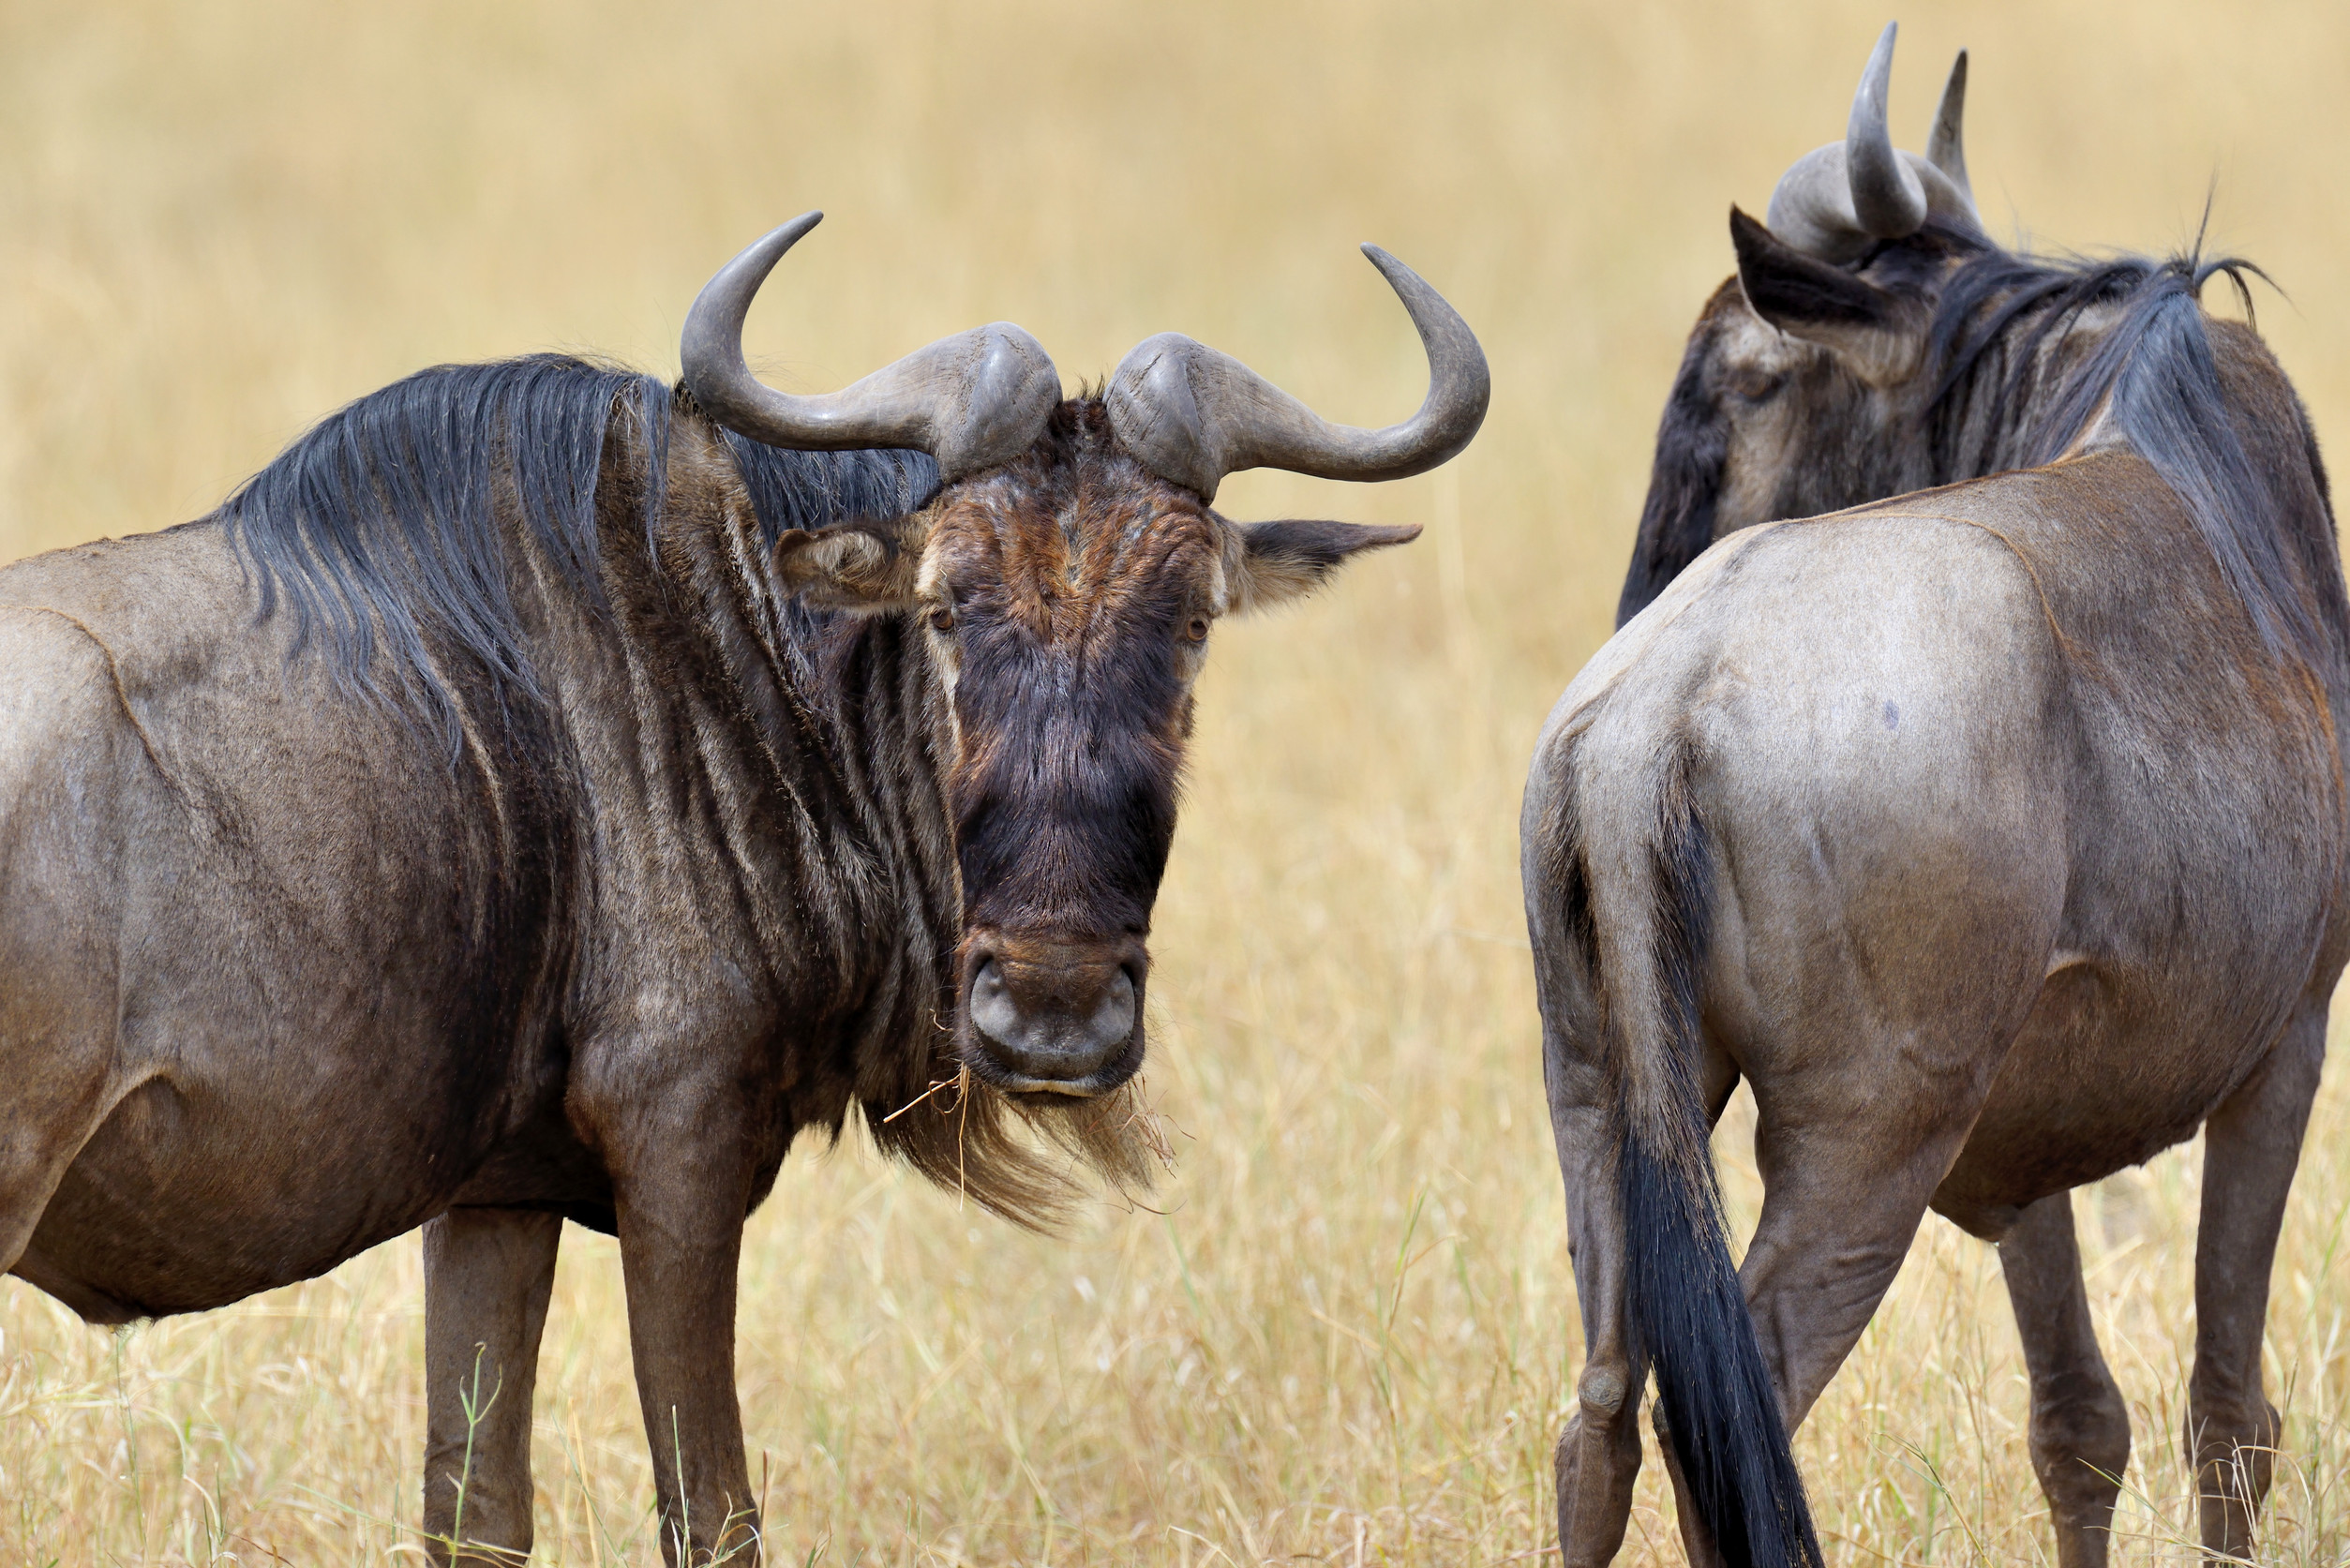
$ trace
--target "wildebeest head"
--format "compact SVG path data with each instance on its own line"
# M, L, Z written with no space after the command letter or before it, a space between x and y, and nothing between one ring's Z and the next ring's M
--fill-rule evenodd
M1191 725L1191 693L1216 620L1309 592L1355 551L1410 541L1419 530L1318 521L1235 523L1211 508L1221 476L1250 467L1278 467L1330 478L1382 481L1424 471L1460 451L1480 425L1489 394L1485 361L1469 329L1431 288L1383 251L1365 247L1409 309L1431 361L1431 392L1411 421L1375 432L1330 425L1229 357L1175 334L1148 338L1122 361L1101 396L1064 400L1051 361L1026 333L1003 322L944 339L833 396L793 398L759 384L743 366L739 339L744 309L767 272L819 216L809 214L749 248L706 288L685 328L685 381L719 422L769 444L794 447L914 446L938 457L944 488L933 504L903 521L784 534L776 565L786 588L826 607L915 620L944 688L943 774L965 905L953 1020L961 1058L983 1080L1013 1093L1094 1097L1125 1083L1142 1064L1148 923L1175 826L1177 777Z
M1987 247L1970 196L1961 138L1968 56L1962 51L1949 78L1924 157L1893 148L1885 99L1896 28L1887 25L1863 75L1844 140L1809 152L1784 174L1769 204L1766 227L1733 207L1729 225L1739 270L1709 301L1690 338L1660 426L1650 488L1617 620L1628 620L1714 540L1761 521L1822 513L1938 483L1923 415L1940 391L1930 348L1938 293L1956 264Z

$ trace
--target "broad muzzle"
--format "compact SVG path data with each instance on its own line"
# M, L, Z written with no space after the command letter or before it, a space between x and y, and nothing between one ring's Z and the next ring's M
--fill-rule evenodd
M1148 957L1139 942L1097 943L1035 942L981 933L965 946L958 1034L964 1059L982 1080L1006 1092L1089 1098L1115 1090L1140 1068L1145 1047L1141 1012Z

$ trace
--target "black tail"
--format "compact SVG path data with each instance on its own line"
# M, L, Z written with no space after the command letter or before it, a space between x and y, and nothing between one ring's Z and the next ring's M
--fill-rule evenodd
M1699 976L1710 933L1713 864L1703 829L1677 778L1667 786L1660 837L1653 853L1657 1035L1663 1059L1647 1065L1665 1092L1662 1120L1634 1113L1624 1117L1619 1169L1627 1254L1627 1314L1632 1333L1654 1367L1666 1426L1699 1514L1732 1568L1815 1568L1823 1561L1782 1415L1729 1251L1698 1079Z

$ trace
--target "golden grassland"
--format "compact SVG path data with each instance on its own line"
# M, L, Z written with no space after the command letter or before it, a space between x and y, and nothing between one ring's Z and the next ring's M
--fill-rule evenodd
M0 558L195 516L322 411L423 364L562 346L668 369L683 308L714 265L776 220L821 203L832 220L790 260L754 322L754 351L786 385L830 388L940 333L1003 317L1035 330L1071 381L1096 378L1146 333L1177 327L1239 353L1334 416L1378 424L1417 398L1417 349L1354 244L1376 238L1444 288L1485 336L1495 368L1493 417L1469 455L1432 477L1365 490L1259 474L1228 485L1226 509L1429 525L1305 610L1219 631L1177 849L1160 908L1149 1083L1180 1154L1150 1208L1098 1204L1058 1240L1024 1235L879 1163L861 1138L796 1155L749 1233L740 1333L741 1395L776 1561L839 1563L1538 1563L1550 1540L1550 1453L1580 1349L1545 1114L1516 874L1516 802L1530 739L1560 687L1606 635L1666 385L1699 303L1728 270L1727 205L1760 210L1782 166L1836 133L1882 6L1745 7L1024 4L83 7L0 7ZM412 1555L422 1425L420 1262L413 1237L231 1310L106 1334L14 1281L0 1286L0 1563L358 1563ZM1896 136L1915 146L1953 48L1974 46L1970 163L1994 225L2050 246L2168 247L2187 238L2216 178L2215 232L2291 291L2260 317L2327 433L2350 427L2339 152L2350 128L2350 16L2330 6L2010 4L1908 13L1893 90ZM2052 1552L2025 1447L2024 1376L1992 1251L1929 1217L1901 1279L1798 1444L1837 1562L2037 1561ZM2341 1562L2350 1551L2350 1282L2337 1259L2350 1209L2350 1095L2334 1083L2320 1106L2276 1273L2267 1376L2290 1422L2264 1561ZM2192 1558L2177 1438L2190 1353L2197 1165L2190 1148L2086 1194L2082 1228L2102 1334L2138 1425L2120 1556ZM613 1245L568 1233L536 1411L541 1559L572 1565L657 1562ZM1669 1501L1650 1464L1626 1559L1678 1561ZM1743 1099L1717 1142L1734 1210L1755 1212Z

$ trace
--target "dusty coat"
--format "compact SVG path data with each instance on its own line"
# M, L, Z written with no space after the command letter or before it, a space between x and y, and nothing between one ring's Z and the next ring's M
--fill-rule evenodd
M1653 588L1654 554L1635 558L1624 627L1572 683L1542 732L1523 812L1524 867L1550 1084L1592 1355L1560 1460L1562 1532L1571 1564L1611 1556L1638 1454L1622 1401L1653 1362L1674 1430L1706 1456L1685 1522L1699 1561L1803 1561L1810 1531L1785 1441L1856 1339L1929 1205L1982 1237L2008 1238L2032 1208L2225 1121L2213 1142L2192 1456L2208 1478L2275 1430L2258 1384L2258 1326L2275 1227L2323 1047L2325 1009L2350 949L2350 802L2343 787L2350 635L2325 478L2305 417L2272 357L2247 328L2205 321L2193 336L2147 336L2148 376L2125 369L2086 431L2057 460L1814 517L1744 527ZM2080 375L2124 310L2089 315L2030 358L1997 364L1981 402L1945 405L1980 462L2030 441L2014 386L2049 394ZM1741 1077L1754 1086L1767 1204L1735 1280L1713 1202L1705 1133ZM2094 1392L2110 1379L2061 1289L2046 1320L2024 1322L2035 1370ZM2072 1509L2065 1495L2118 1460L2071 1447L2034 1415L2067 1542L2111 1516L2111 1488ZM2187 349L2206 343L2224 433L2138 419L2195 375ZM2078 1296L2068 1211L2055 1211L2009 1262L2012 1286L2042 1262ZM2207 1540L2238 1550L2268 1471L2207 1508ZM1858 459L1803 482L1867 484ZM1859 418L1819 438L1861 448ZM1988 418L2004 386L2013 426Z
M926 652L894 622L830 625L779 601L760 571L762 522L726 441L686 410L672 422L663 388L581 366L561 372L620 414L591 430L592 528L547 537L500 528L487 547L528 661L499 671L496 648L373 618L375 699L353 699L348 665L292 653L295 640L358 636L326 593L257 622L262 577L282 599L301 584L251 524L241 560L228 514L161 534L53 552L0 572L0 1067L22 1097L0 1179L0 1249L18 1272L98 1321L207 1307L321 1271L457 1203L547 1207L610 1230L613 1167L631 1154L602 1142L611 1108L661 1103L673 1138L701 1138L696 1083L757 1084L745 1204L756 1202L799 1131L838 1128L852 1104L892 1112L952 1072L931 1022L956 925L954 872L928 749ZM773 455L761 475L821 520L828 486L857 479L857 501L924 500L926 462ZM425 657L397 668L403 631Z

